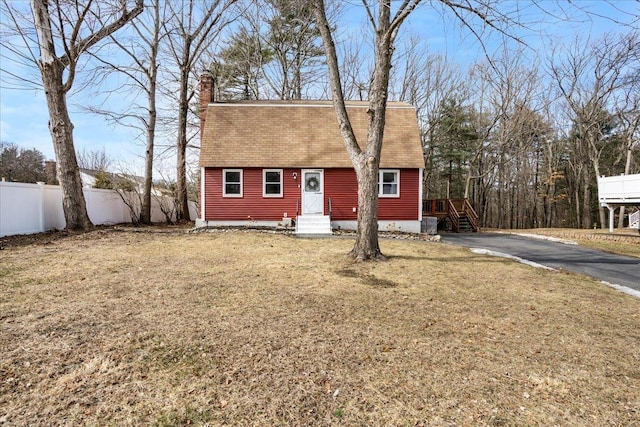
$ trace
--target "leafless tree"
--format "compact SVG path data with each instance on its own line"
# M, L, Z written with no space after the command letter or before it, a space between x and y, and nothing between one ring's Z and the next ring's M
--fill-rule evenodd
M101 81L115 75L124 76L125 83L115 90L127 101L126 111L115 111L99 106L90 106L89 110L105 117L116 124L134 128L140 132L145 141L145 179L142 198L140 221L146 224L151 223L151 197L153 181L153 168L158 121L158 101L159 69L160 66L159 55L160 44L166 34L164 24L165 0L151 0L146 4L145 12L132 21L130 34L110 38L110 44L120 61L115 62L105 56L94 55L99 65L95 70L97 74L96 80ZM138 100L142 93L145 102L141 104Z
M623 80L622 86L615 96L614 104L616 118L617 118L621 132L624 146L623 153L623 157L625 157L625 164L624 171L625 175L632 173L632 163L634 150L635 146L640 148L638 142L640 139L640 50L636 47L635 51L631 53L630 60L632 64L629 68ZM620 207L618 228L623 228L624 224L625 206ZM640 37L639 33L633 33L629 35L629 40Z
M404 21L421 1L417 0L403 2L392 17L390 0L382 0L377 10L377 17L373 6L364 1L364 6L375 33L375 65L369 91L369 107L370 121L367 141L360 146L357 141L346 110L337 56L331 28L328 21L323 0L314 0L314 10L318 27L322 37L326 55L332 91L332 96L340 130L345 142L345 146L354 166L358 182L358 227L356 241L350 255L359 261L383 258L378 241L378 227L377 220L378 202L377 181L385 120L386 104L388 95L389 75L392 62L393 46L400 27Z
M195 96L194 88L189 83L198 77L196 67L201 55L213 42L216 33L220 31L231 17L224 14L236 0L176 0L167 2L167 17L165 24L168 36L168 57L173 63L170 69L172 79L178 86L168 85L165 89L173 91L177 104L176 171L177 179L178 221L189 219L187 184L187 149L189 140L188 133L188 119L190 112L190 102Z
M445 123L446 114L443 110L451 100L461 104L462 109L471 110L471 103L469 93L469 79L465 80L464 75L459 66L440 54L428 55L425 47L421 47L412 39L409 46L404 48L408 55L403 65L394 68L402 70L401 86L398 91L399 100L407 102L416 107L421 129L425 163L424 182L424 194L426 199L439 197L441 188L446 188L450 180L445 170L438 163L438 154L443 147L442 142L443 133L450 131L451 123Z
M537 111L544 103L538 88L543 88L537 68L522 63L520 50L512 51L506 50L502 56L494 57L490 65L484 64L478 66L474 75L477 83L482 88L476 91L482 94L478 101L480 106L478 133L480 137L470 164L465 191L465 198L469 197L471 180L489 175L493 184L498 228L513 228L525 225L521 222L526 218L533 218L536 205L535 201L536 173L539 160L539 146L548 130ZM482 171L478 167L482 158ZM535 225L530 222L527 226Z
M374 65L369 82L369 112L370 120L367 141L357 142L346 111L339 64L332 29L327 20L324 0L314 0L313 3L318 27L322 37L326 55L333 100L339 127L358 179L358 229L355 245L350 254L357 260L379 259L384 258L380 250L377 235L377 180L385 121L386 104L389 94L389 79L396 39L402 24L421 2L420 0L406 0L395 5L389 0L381 0L377 2L364 0L362 5L370 23L374 38ZM452 13L459 22L480 40L482 35L474 27L474 22L479 21L484 27L496 30L508 36L507 27L519 24L492 1L467 2L459 3L446 0L442 0L438 3L447 11Z
M83 149L77 152L77 157L79 168L94 170L109 171L113 163L113 159L108 155L104 147L96 150L91 150Z
M81 183L73 140L73 126L67 107L67 96L72 89L77 76L78 69L82 66L81 60L89 50L124 26L143 11L143 0L129 1L100 1L89 0L70 2L59 0L31 0L32 19L28 20L26 15L18 10L20 6L3 0L3 8L18 37L22 40L32 60L38 66L49 112L49 127L53 142L57 163L57 174L62 188L63 198L63 207L67 229L86 229L93 226L88 216Z
M593 44L577 39L566 56L556 55L548 60L550 73L560 94L568 107L574 127L573 135L575 159L573 165L574 173L582 178L582 221L580 225L586 228L591 228L591 206L592 202L591 185L597 176L601 176L600 163L603 150L611 145L607 143L607 132L611 131L613 116L608 110L611 106L611 101L616 91L622 87L628 62L638 50L639 40L627 34L620 37L614 37L607 35ZM599 208L600 227L607 228L604 208ZM580 207L579 198L580 192L575 190L576 208Z
M369 81L373 65L369 58L364 53L365 49L362 39L352 35L346 34L343 40L336 40L340 71L345 99L358 100L363 101L368 99ZM330 82L326 81L324 86L323 95L324 98L331 98Z

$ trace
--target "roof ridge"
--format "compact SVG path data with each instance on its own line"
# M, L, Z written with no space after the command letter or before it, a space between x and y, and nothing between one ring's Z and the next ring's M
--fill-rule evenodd
M241 101L218 101L207 104L210 107L234 106L241 107L297 107L320 108L328 108L333 107L333 102L329 100L296 100L292 101L288 100L243 100ZM387 103L387 109L415 109L414 105L401 101L391 101ZM346 107L367 108L369 105L369 101L345 101Z

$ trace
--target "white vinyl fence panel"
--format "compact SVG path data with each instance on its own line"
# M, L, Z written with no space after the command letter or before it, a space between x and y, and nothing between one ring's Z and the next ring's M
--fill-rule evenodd
M57 229L64 229L66 225L66 222L62 205L62 194L60 186L46 185L42 185L44 205L43 209L44 223L44 229L40 232ZM13 234L23 234L21 233L10 233Z
M83 191L87 207L87 212L91 221L95 224L107 224L131 222L131 218L128 207L124 204L119 194L112 190L84 188Z
M0 183L0 237L12 234L28 234L40 232L44 229L43 206L44 202L42 186L38 185L19 183Z
M35 184L0 182L0 237L19 234L31 234L56 229L63 229L66 225L62 204L62 192L59 186ZM132 222L130 210L116 191L90 188L84 188L84 192L89 218L96 225ZM165 222L166 218L160 208L158 200L154 197L152 201L152 222ZM132 204L136 212L141 211L136 194L125 195ZM190 201L190 214L192 220L196 218L197 213L196 204ZM172 202L167 196L162 202L167 205Z

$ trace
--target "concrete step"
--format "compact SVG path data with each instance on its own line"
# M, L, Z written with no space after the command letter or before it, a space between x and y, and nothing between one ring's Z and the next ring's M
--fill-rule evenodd
M298 216L296 222L296 234L301 235L331 235L332 233L330 220L330 216L314 215L307 215L303 216Z

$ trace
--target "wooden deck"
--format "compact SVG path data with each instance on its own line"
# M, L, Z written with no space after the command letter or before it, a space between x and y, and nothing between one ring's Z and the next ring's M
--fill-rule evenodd
M467 199L431 199L423 201L423 217L428 216L437 217L439 226L446 226L450 225L451 231L458 232L479 232L478 216L473 208Z

